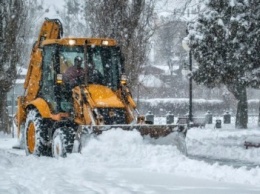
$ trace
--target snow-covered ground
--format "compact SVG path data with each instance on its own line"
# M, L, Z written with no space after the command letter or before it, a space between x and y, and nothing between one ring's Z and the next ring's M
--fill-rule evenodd
M245 149L243 146L244 140L249 137L260 137L260 129L236 130L230 125L216 130L212 125L208 125L205 129L195 128L189 130L186 139L188 151L188 156L185 156L179 152L175 146L169 145L156 145L147 143L136 131L129 132L120 130L111 130L104 133L96 138L91 140L83 150L81 154L72 154L65 158L58 159L43 157L25 156L24 150L15 150L11 147L16 143L16 139L12 139L10 135L5 135L0 132L0 194L72 194L127 194L131 193L145 194L200 193L215 194L224 193L232 194L245 193L260 193L260 152L260 148Z

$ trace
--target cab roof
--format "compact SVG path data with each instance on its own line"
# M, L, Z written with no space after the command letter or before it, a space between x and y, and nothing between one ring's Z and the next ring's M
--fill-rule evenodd
M80 38L68 37L70 38L54 39L47 39L42 42L42 46L46 45L57 44L62 45L66 45L70 46L77 45L77 46L84 45L87 41L87 45L106 46L116 46L117 44L115 40L114 39L102 38Z

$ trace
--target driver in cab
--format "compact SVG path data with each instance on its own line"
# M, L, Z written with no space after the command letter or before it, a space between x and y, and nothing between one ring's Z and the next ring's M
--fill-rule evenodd
M63 75L63 79L65 84L69 86L71 89L80 84L84 83L84 79L85 73L84 69L82 67L83 60L82 57L78 56L74 58L74 65L69 67Z

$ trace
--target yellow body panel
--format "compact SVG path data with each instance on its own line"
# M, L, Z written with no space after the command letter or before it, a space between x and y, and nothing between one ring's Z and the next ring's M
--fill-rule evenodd
M42 60L42 55L40 50L38 50L32 54L31 59L30 65L28 71L24 85L24 89L25 88L27 93L25 99L25 103L29 102L35 99L39 90L40 86L41 74L42 74L41 70Z
M63 32L62 33L62 29L61 25L58 20L52 20L46 19L43 24L40 31L38 38L38 39L34 48L39 48L41 45L42 41L46 40L47 39L59 39Z
M91 115L93 114L90 114L92 110L91 109L88 105L84 104L83 106L84 114L83 112L84 116L84 121L82 122L86 125L89 125L93 122L91 121L95 118L91 118Z
M127 100L132 108L135 109L136 108L136 104L133 99L132 96L128 95L127 98Z
M51 116L51 112L49 106L45 100L41 98L38 98L30 102L27 106L32 105L36 107L40 114L41 114L42 118L51 118L52 114Z
M88 125L92 123L93 119L91 116L92 114L92 109L93 109L95 104L94 103L89 95L88 91L86 91L86 88L83 88L84 92L84 94L81 93L81 88L78 86L73 89L73 103L75 119L74 118L75 123L79 124L80 125L84 125L82 124ZM82 95L86 95L87 100L88 99L87 103L83 103L82 105L82 102L84 98Z
M114 92L109 88L105 86L101 85L97 85L91 84L88 86L88 90L89 92L91 97L95 104L95 107L102 108L109 108L107 107L114 108L125 108L124 104L122 102L118 97L115 92Z

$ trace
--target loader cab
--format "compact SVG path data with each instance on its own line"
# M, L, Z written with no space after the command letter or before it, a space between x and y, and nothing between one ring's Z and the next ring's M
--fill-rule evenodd
M100 46L87 46L86 56L84 56L84 46L63 46L58 47L58 52L55 52L56 58L56 63L58 67L57 71L61 74L65 73L67 69L74 65L74 60L76 57L80 57L85 60L82 64L82 68L84 68L86 73L86 81L90 84L98 84L106 86L114 90L116 90L119 88L120 76L122 73L122 60L120 50L118 47L106 46L108 47Z
M122 63L123 63L121 55L120 50L117 46L104 46L100 45L95 46L91 45L86 46L80 45L70 45L51 44L43 46L43 55L42 74L41 85L39 93L39 96L46 100L50 106L53 112L68 112L71 107L68 105L69 103L61 103L65 101L69 102L71 95L71 88L68 90L66 87L65 89L66 83L60 82L60 77L62 77L69 68L74 65L74 59L77 57L81 57L83 60L82 67L86 73L84 81L88 84L94 84L103 85L110 88L115 91L119 89L120 85L120 76L122 75L123 67ZM66 104L69 106L67 107L63 105ZM85 83L77 83L79 85Z

